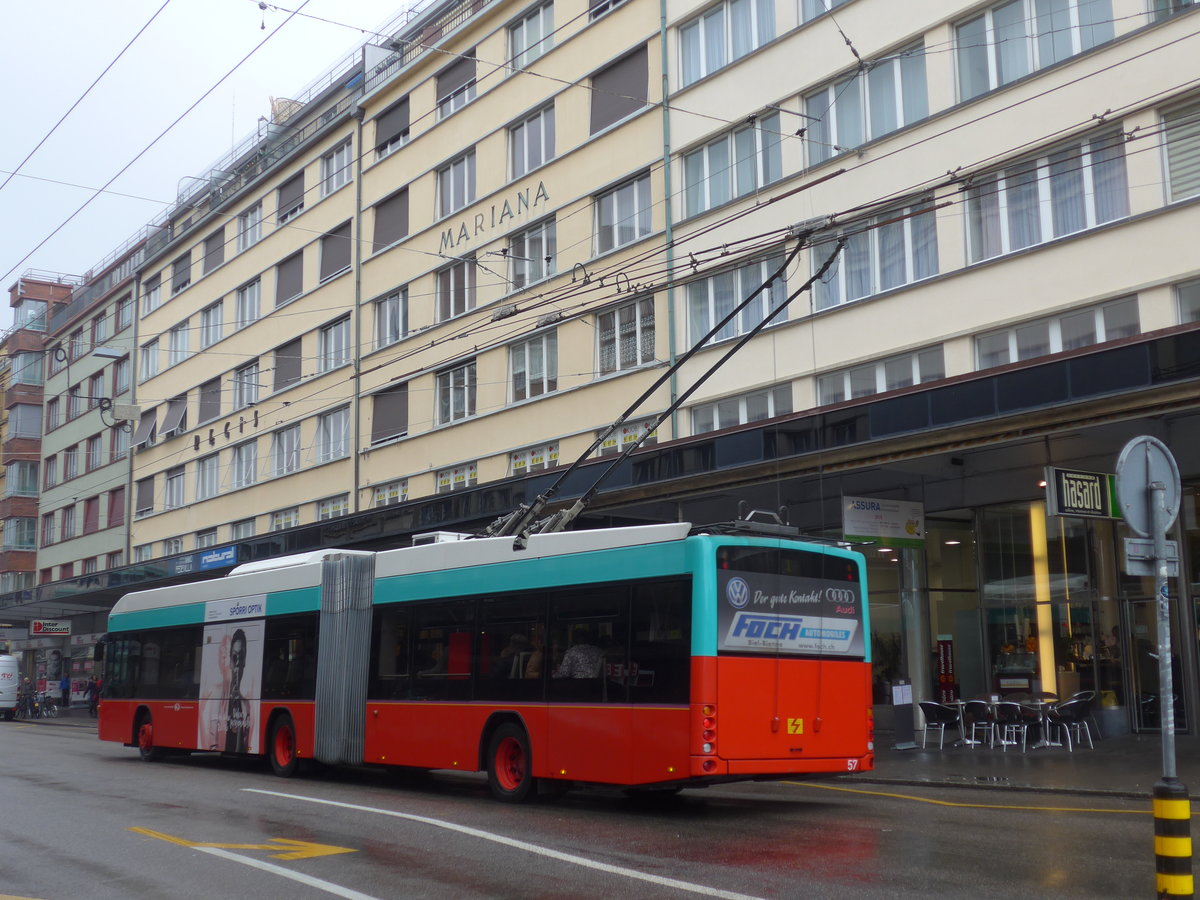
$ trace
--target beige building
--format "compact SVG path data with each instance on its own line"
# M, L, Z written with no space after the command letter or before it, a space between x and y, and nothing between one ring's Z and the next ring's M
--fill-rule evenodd
M732 0L723 3L557 0L429 5L333 69L295 102L277 102L270 123L188 188L149 246L137 280L136 401L141 409L130 478L132 560L153 577L183 577L233 561L330 544L376 546L434 528L473 530L551 483L538 472L579 458L637 395L664 380L598 452L605 456L652 428L651 448L622 466L593 506L594 521L729 520L741 499L758 508L789 507L802 528L840 534L843 496L898 498L923 505L923 550L872 552L879 688L907 670L926 696L934 691L927 660L935 643L953 663L938 688L970 694L1016 686L1095 690L1113 728L1157 728L1156 687L1141 660L1147 584L1120 574L1117 523L1045 514L1044 466L1108 472L1128 436L1157 433L1178 453L1188 499L1178 538L1200 547L1194 500L1200 258L1190 245L1200 218L1200 101L1187 74L1200 48L1194 4L1156 0L1012 0L1000 3ZM1180 642L1186 712L1200 713L1195 641ZM708 372L775 307L795 297L729 361ZM1182 636L1197 633L1186 587L1175 624ZM561 492L573 499L595 478L591 466ZM705 347L673 372L668 367L712 331ZM902 617L902 597L921 601Z

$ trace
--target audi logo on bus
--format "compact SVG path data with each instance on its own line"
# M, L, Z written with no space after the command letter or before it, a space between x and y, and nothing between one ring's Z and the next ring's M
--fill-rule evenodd
M741 609L747 606L750 600L750 591L749 586L745 580L739 577L733 577L728 582L726 588L727 599L731 606L737 609Z
M857 602L856 594L852 589L844 588L825 588L825 599L829 602L839 604L852 604Z

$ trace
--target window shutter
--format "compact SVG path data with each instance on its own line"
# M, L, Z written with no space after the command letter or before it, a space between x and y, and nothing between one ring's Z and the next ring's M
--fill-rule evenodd
M154 485L154 477L138 480L136 487L137 491L136 498L135 515L143 515L153 511Z
M287 387L299 380L301 376L301 339L297 338L279 347L275 352L275 372L273 389L277 391Z
M225 235L225 229L222 228L208 237L205 242L205 252L203 266L203 274L208 273L224 262Z
M378 116L376 120L376 149L381 150L388 144L408 132L410 125L409 98L405 97Z
M476 76L476 67L475 50L471 49L461 58L437 75L437 103L440 104L474 80Z
M276 307L281 305L302 293L303 250L279 263L276 267Z
M1170 177L1170 191L1172 202L1200 193L1200 103L1195 103L1165 115L1168 169Z
M283 221L301 210L304 204L304 175L302 171L282 184L278 190L277 221Z
M220 416L221 412L221 379L217 378L200 385L199 417L198 421L205 422Z
M408 407L407 384L403 383L373 394L373 412L371 442L378 443L407 433L407 419Z
M321 255L320 278L322 282L349 267L351 263L351 222L347 222L323 236L321 240Z
M377 251L408 235L408 192L406 187L382 201L375 206L373 249Z
M593 134L629 115L646 105L648 94L648 58L646 46L642 47L632 53L594 74L591 79L593 90L591 94L592 100L590 130Z

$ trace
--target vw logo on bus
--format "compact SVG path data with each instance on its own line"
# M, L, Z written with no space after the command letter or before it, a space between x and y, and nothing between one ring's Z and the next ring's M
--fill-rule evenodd
M736 609L742 609L748 605L750 598L750 590L746 581L739 577L732 577L727 584L726 589L727 598L730 605Z
M852 589L846 588L825 588L825 598L827 602L839 604L852 604L856 602L857 598L855 593Z

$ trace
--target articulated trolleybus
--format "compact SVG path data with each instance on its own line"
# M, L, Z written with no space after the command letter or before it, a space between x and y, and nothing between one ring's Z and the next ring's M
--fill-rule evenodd
M446 540L385 552L324 551L239 566L224 578L128 594L110 613L99 737L136 747L148 762L174 752L204 751L267 756L277 775L292 775L302 760L486 772L493 795L514 802L583 782L659 791L736 780L821 776L871 769L874 760L868 609L863 555L846 548L719 527L697 534L687 523L531 535L523 549L510 537Z

